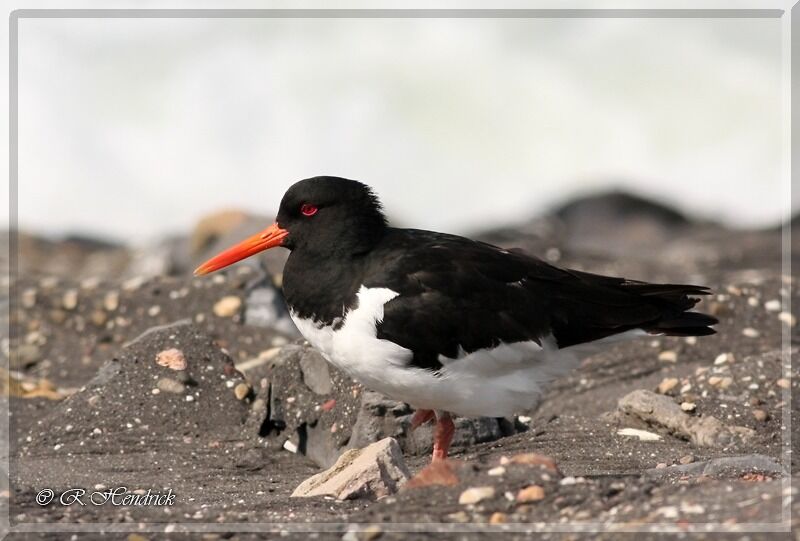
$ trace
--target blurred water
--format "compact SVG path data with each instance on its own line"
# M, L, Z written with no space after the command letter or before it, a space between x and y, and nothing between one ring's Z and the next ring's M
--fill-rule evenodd
M776 223L780 210L781 117L780 22L768 19L535 19L513 20L396 19L52 20L20 21L20 174L19 209L21 226L44 232L82 231L137 241L171 231L187 230L202 214L224 207L240 207L271 215L288 184L320 173L360 179L376 187L393 218L418 227L456 231L473 230L526 218L571 195L615 185L657 197L697 215L744 226Z

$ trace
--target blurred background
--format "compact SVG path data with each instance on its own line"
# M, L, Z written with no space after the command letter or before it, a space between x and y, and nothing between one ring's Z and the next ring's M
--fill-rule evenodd
M376 188L395 224L474 235L523 223L577 200L609 192L644 197L679 213L682 218L714 222L733 228L767 228L779 224L786 197L782 193L781 31L779 19L22 19L19 24L19 224L39 241L77 239L101 246L134 245L151 255L162 240L194 232L191 244L194 255L237 226L241 235L272 220L284 190L297 179L324 174L360 179ZM143 266L160 272L176 262L149 261ZM175 244L161 247L174 254Z

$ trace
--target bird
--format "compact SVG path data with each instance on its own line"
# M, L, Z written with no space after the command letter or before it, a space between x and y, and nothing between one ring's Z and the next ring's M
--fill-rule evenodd
M641 336L701 336L714 334L715 317L691 310L710 288L696 285L652 283L561 268L532 255L449 234L417 229L390 227L378 197L367 184L339 177L319 176L295 182L284 194L274 223L198 266L194 275L205 275L270 248L281 247L291 250L283 271L282 289L292 319L302 336L329 362L367 387L416 408L410 423L412 430L427 422L434 422L432 463L446 459L455 431L453 417L506 417L536 408L548 384L572 370L585 358L611 344Z

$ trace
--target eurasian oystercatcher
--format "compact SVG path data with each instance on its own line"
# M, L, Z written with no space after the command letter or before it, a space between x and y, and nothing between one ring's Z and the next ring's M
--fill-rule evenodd
M582 358L615 341L643 335L698 336L713 334L716 318L689 310L700 300L692 297L711 293L703 286L648 283L560 268L532 256L453 235L422 230L390 228L377 198L367 185L348 179L322 176L303 180L290 187L283 197L275 223L201 265L194 274L205 274L277 245L291 250L283 275L283 290L292 318L302 335L332 363L366 386L417 408L411 427L435 419L433 460L445 458L455 429L450 415L506 417L537 406L546 384L577 366Z

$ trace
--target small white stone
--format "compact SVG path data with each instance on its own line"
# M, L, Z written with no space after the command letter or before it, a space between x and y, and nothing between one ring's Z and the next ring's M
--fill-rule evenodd
M796 317L789 312L781 312L778 317L780 321L789 326L793 328L796 324Z
M770 312L780 312L782 305L781 301L777 299L772 300L768 301L764 304L765 309Z
M195 397L192 395L186 395L185 399L187 402L191 402L195 400Z
M289 440L286 440L283 445L283 448L288 451L294 454L296 454L298 450L298 449L297 445Z
M474 504L487 499L494 497L495 493L495 488L491 486L484 486L480 487L475 487L469 488L462 492L459 498L459 504L465 505L470 504Z
M493 476L499 476L503 475L506 471L506 468L502 466L498 466L487 471L488 475Z
M721 353L716 357L714 361L714 365L720 365L726 363L730 361L731 363L733 360L733 354L729 353Z
M661 352L658 357L658 361L667 362L673 363L677 362L677 353L671 350L667 350Z

